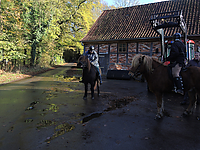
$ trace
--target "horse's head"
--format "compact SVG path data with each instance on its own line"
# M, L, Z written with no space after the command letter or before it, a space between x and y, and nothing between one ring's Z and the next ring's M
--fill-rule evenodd
M90 62L87 56L85 55L81 56L80 56L78 60L78 63L81 64L81 67L90 69Z
M152 70L152 60L149 56L138 54L139 55L135 55L133 58L131 67L130 72L130 74L135 76L136 77L137 77L142 74L146 72L150 73L149 72Z

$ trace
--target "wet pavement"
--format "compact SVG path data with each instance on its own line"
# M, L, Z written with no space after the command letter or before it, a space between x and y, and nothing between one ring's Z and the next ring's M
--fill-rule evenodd
M0 86L0 103L1 107L0 112L0 150L34 150L38 149L45 150L95 150L120 150L124 149L129 150L145 150L156 149L166 150L170 149L177 150L196 150L200 149L200 133L199 129L200 123L198 119L199 115L199 104L192 115L188 117L182 117L182 114L186 107L179 104L184 97L172 93L168 93L164 95L166 115L162 120L154 120L157 110L155 96L147 91L147 87L145 81L144 83L132 80L109 80L104 77L103 82L100 88L101 94L99 98L95 92L95 100L90 99L90 93L87 100L83 100L84 88L83 84L78 82L82 70L73 68L69 64L36 76L15 82Z

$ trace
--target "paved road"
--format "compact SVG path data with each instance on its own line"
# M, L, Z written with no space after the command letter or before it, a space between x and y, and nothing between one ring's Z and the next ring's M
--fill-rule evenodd
M104 78L101 88L101 97L95 96L95 100L91 100L89 96L87 101L82 100L84 89L83 85L78 82L69 82L69 78L63 78L64 74L66 77L66 71L70 72L71 66L64 66L30 78L0 86L0 93L1 97L0 102L1 107L0 112L0 149L5 150L34 150L38 149L45 150L99 150L142 150L159 149L166 150L170 149L177 150L196 150L200 149L199 138L200 133L199 129L200 123L197 117L199 114L199 105L192 116L186 118L180 117L186 106L180 106L182 96L169 93L164 96L165 104L165 108L169 115L165 116L161 121L154 120L156 113L156 105L155 96L148 92L146 88L146 84L131 80L108 80Z

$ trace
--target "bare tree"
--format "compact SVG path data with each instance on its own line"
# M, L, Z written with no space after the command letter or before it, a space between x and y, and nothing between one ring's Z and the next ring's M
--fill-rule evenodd
M138 0L115 0L114 3L117 8L128 7L140 4L140 1Z

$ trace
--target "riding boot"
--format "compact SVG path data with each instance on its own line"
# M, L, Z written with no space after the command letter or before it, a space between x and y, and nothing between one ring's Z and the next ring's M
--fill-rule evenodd
M99 81L100 79L100 84L102 84L102 79L101 74L99 68L100 67L96 67L98 73Z
M177 93L182 94L180 95L184 95L183 87L182 78L180 77L175 77L175 84L177 88Z
M99 75L100 84L102 84L102 78L100 72Z
M177 93L177 87L175 83L176 83L176 78L173 78L173 82L174 86L172 90L173 92Z

